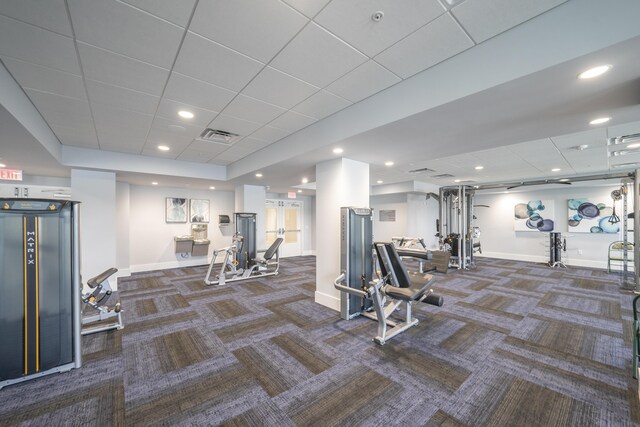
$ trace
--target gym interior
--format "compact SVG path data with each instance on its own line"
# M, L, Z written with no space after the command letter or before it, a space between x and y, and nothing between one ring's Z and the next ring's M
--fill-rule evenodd
M372 1L324 0L145 1L141 0L1 0L0 5L0 375L0 425L408 425L413 426L640 425L638 381L640 254L635 244L640 237L640 131L640 3L634 0L476 0Z

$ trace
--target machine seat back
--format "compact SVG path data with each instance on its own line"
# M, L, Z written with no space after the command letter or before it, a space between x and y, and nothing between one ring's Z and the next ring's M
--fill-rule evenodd
M279 237L272 244L265 252L264 255L264 260L268 261L269 260L273 257L276 252L283 241L283 238Z
M379 260L381 260L380 265L383 276L387 276L390 272L390 279L392 284L397 287L404 288L411 287L411 278L400 258L393 243L379 242L381 243L375 243L376 252Z

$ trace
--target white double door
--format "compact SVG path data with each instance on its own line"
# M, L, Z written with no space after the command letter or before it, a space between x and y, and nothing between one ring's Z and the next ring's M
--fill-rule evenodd
M280 247L280 256L283 257L297 256L302 255L302 227L301 223L302 217L302 202L298 201L266 199L266 247L269 247L278 237L282 237L283 241Z

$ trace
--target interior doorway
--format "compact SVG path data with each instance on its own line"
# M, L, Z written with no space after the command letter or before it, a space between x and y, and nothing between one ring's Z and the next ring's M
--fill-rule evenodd
M277 237L283 237L283 242L280 247L280 256L285 257L298 256L302 255L302 201L282 200L266 199L266 247L270 246Z

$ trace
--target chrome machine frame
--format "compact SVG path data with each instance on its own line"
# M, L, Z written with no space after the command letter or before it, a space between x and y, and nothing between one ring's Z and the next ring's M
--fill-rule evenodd
M457 248L457 255L452 254L451 260L452 260L451 266L460 269L467 269L475 267L474 245L473 206L475 191L473 187L460 185L462 186L440 187L440 204L439 227L438 232L441 248L444 247L446 238L451 235L457 235L454 248Z

